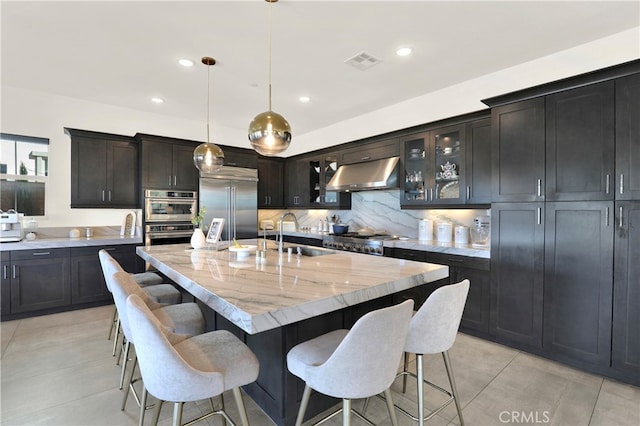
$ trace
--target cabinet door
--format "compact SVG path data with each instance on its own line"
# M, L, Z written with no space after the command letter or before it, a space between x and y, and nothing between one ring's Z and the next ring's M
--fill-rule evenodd
M132 142L125 142L113 141L108 143L106 160L107 164L107 194L106 201L110 208L134 208L139 207L139 176L138 145Z
M483 334L489 334L490 292L490 285L491 279L489 270L475 269L462 266L450 266L450 275L451 283L457 283L465 279L469 279L470 283L469 293L467 299L460 324L461 330L481 332Z
M224 159L224 165L237 167L250 168L254 169L258 166L257 163L258 159L255 151L248 149L238 148L234 149L229 147L221 147L223 150L225 158Z
M640 377L640 333L637 328L640 323L640 261L640 202L616 202L615 245L613 319L612 354L612 368L628 373L633 377Z
M542 343L544 251L543 203L494 203L492 207L491 218L492 222L491 255L491 296L490 333L506 343L526 346L530 348L540 348Z
M613 200L614 158L614 85L612 81L578 88L546 96L546 201Z
M11 265L11 313L19 313L40 310L70 305L71 299L70 289L69 256L69 249L49 249L47 250L38 250L16 251L12 252Z
M172 186L173 189L181 190L198 191L199 170L195 167L193 160L193 154L197 145L185 145L175 144L173 147L173 152L172 173L173 177Z
M555 202L546 204L544 302L544 349L550 353L606 367L610 363L611 340L611 317L613 274L613 202Z
M11 299L10 298L11 293L10 289L11 285L10 275L11 269L11 265L9 261L2 261L0 264L0 308L0 316L5 316L10 314ZM10 254L7 252L3 252L3 254Z
M545 145L544 102L543 97L529 100L496 107L492 109L492 121L491 125L492 137L492 201L501 202L544 201Z
M616 180L615 184L616 200L640 200L640 73L627 77L621 78L615 81L616 93Z
M107 195L107 164L105 160L107 156L107 145L105 139L97 139L74 136L72 136L71 149L71 208L76 207L99 206L105 202Z
M392 139L368 143L352 148L346 149L340 152L338 158L340 164L351 164L399 156L400 154L399 140L396 138Z
M71 273L71 304L78 304L90 302L109 301L111 297L105 282L97 252L83 255L79 254L75 255L72 248L72 253L70 261Z
M173 184L173 146L169 143L142 140L141 145L142 171L142 184L144 189L164 189L171 188Z
M466 136L464 143L466 162L465 178L466 184L466 204L489 204L491 201L491 150L492 146L491 137L491 121L488 117L487 119L479 120L472 122L467 125Z
M284 179L284 161L265 158L260 158L257 160L258 174L258 208L284 208L284 189L283 185Z
M458 125L434 130L430 135L431 139L430 146L433 154L427 155L427 159L433 158L431 163L427 162L427 173L431 173L433 177L427 180L435 183L432 197L430 197L430 203L439 205L456 204L463 204L466 196L464 175L465 177L465 125Z
M424 206L428 200L433 198L434 183L430 172L427 168L427 163L433 160L429 132L421 133L407 136L400 139L401 157L402 161L401 170L404 170L404 176L398 176L401 183L401 205L410 207L413 206ZM402 184L402 177L404 177L404 184Z
M295 208L306 207L309 205L308 201L310 188L309 173L309 164L308 160L288 160L285 167L286 173L286 186L287 199L286 203L287 207Z

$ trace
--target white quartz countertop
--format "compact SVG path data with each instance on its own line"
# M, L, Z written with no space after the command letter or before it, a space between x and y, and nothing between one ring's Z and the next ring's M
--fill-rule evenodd
M76 238L44 238L32 240L28 240L24 239L19 242L8 242L0 244L0 251L32 250L74 247L86 247L108 245L133 244L142 244L142 236L130 236L108 235L106 236L99 236L88 238L84 237Z
M188 245L163 245L137 248L137 253L147 262L169 277L199 300L248 333L253 334L300 321L447 277L449 273L448 266L338 251L328 255L314 256L278 255L275 243L270 241L265 263L258 262L254 253L245 259L238 259L236 254L228 250L217 251L212 248L194 250ZM257 240L243 240L242 244L257 244Z

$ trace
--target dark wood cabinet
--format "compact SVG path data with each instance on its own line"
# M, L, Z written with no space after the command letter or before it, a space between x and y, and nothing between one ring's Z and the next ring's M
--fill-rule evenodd
M287 160L286 167L287 196L286 201L286 207L299 208L351 209L351 193L327 191L326 186L338 167L337 154L327 153Z
M71 304L78 304L107 301L111 300L111 295L106 285L99 259L98 252L102 249L109 251L113 258L117 260L124 269L129 272L139 272L137 265L137 258L134 245L118 245L116 246L98 246L70 248L70 255L71 279Z
M544 255L544 232L543 219L544 203L496 203L491 206L491 307L489 328L490 332L498 341L527 349L538 349L542 347L543 301Z
M10 252L0 252L1 259L0 264L0 312L0 317L4 317L10 314L11 298L10 300L11 290L11 275Z
M546 211L545 230L544 303L544 350L557 358L583 362L595 366L608 367L610 361L612 320L611 316L613 281L613 202L546 202Z
M58 248L52 249L13 251L11 255L11 313L21 313L65 306L69 305L71 301L69 249Z
M65 128L65 132L71 136L71 208L139 208L139 175L138 144L131 138L122 136Z
M612 367L628 377L635 378L635 384L640 386L640 333L638 329L640 321L640 201L624 201L616 203L615 234L614 242L615 246L613 304Z
M229 166L247 168L256 169L258 166L258 157L256 152L252 150L244 148L231 147L227 146L219 146L223 149L224 155L224 165Z
M400 146L398 137L379 141L365 143L354 147L341 150L338 155L338 160L339 164L351 164L370 161L392 157L396 157L400 155Z
M258 178L258 208L285 208L284 191L284 169L285 163L283 159L277 158L266 158L262 157L257 160Z
M137 134L136 138L140 141L142 178L142 189L171 189L197 191L198 185L199 173L193 162L193 153L198 144L197 142L180 141L154 136Z
M286 199L285 206L292 208L302 208L308 206L308 200L310 196L310 189L309 174L308 170L309 166L307 160L288 160L285 165Z
M492 108L492 121L491 125L492 133L492 202L521 202L544 201L545 155L545 111L544 98L537 98L529 100L517 102Z
M546 182L545 201L582 201L613 200L614 192L614 154L615 150L614 131L614 81L609 81L552 94L545 98L546 130Z
M614 185L617 200L640 200L640 73L615 80L616 116L615 120L616 126L616 181Z
M467 124L466 135L464 146L466 161L465 175L466 189L466 204L487 205L491 203L492 179L492 160L491 120L488 118L474 121Z

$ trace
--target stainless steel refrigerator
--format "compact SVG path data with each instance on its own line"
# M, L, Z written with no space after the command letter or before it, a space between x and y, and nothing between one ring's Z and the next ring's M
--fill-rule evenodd
M199 207L206 207L204 223L206 232L213 218L224 218L224 224L220 240L229 241L233 239L256 238L258 234L257 185L258 180L257 170L245 168L223 166L219 171L211 174L202 174L199 181Z

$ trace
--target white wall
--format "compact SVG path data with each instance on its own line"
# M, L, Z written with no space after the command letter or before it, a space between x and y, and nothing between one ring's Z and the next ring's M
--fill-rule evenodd
M68 226L120 226L123 210L97 209L70 209L70 141L62 128L67 127L126 135L144 133L195 140L204 140L206 136L206 123L196 120L186 120L69 98L2 86L0 131L8 133L50 138L50 172L46 195L45 218L38 218L40 226L49 227ZM289 156L441 119L486 108L481 99L640 58L640 29L636 28L565 51L431 93L340 123L295 138L285 155ZM232 129L212 122L213 141L222 140L228 145L249 147L245 129Z

